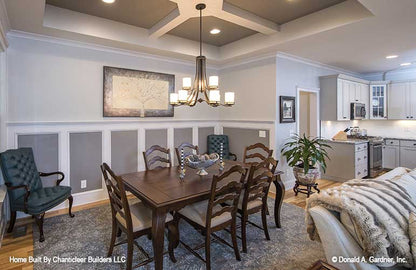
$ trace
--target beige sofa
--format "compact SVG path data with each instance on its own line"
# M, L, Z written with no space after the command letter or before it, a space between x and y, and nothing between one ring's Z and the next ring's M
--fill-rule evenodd
M341 270L355 270L396 269L407 269L391 265L386 265L386 268L380 268L372 264L360 262L348 263L350 262L339 262L345 258L361 258L364 254L360 242L360 236L355 233L354 227L348 215L342 215L337 212L328 211L327 209L319 206L309 209L309 212L312 217L316 227L324 249L327 261ZM408 169L400 167L393 170L375 179L378 180L393 179L399 185L405 188L415 203L416 201L416 170L412 171Z

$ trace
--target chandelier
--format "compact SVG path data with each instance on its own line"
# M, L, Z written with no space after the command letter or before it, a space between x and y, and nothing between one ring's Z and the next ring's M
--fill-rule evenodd
M198 102L200 103L205 102L212 107L223 106L231 106L235 103L234 99L235 97L234 92L225 92L224 97L224 103L221 103L221 95L218 86L219 81L218 76L210 76L207 84L206 69L206 57L202 55L202 11L207 6L201 3L195 6L200 13L200 55L196 57L196 73L193 85L190 77L183 78L182 90L179 90L178 93L170 93L170 105L177 106L185 105L193 107Z

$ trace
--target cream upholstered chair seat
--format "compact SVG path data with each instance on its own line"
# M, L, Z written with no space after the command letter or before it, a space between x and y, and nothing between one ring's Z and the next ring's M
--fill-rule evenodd
M179 213L184 216L198 224L204 227L206 226L206 218L208 205L208 201L206 200L207 201L198 202L191 205L189 205L180 210ZM226 222L232 219L230 212L224 212L224 213L211 219L211 227L214 227L221 224ZM213 212L215 212L222 209L217 205L213 207Z
M145 206L144 206L142 202L137 200L133 202L129 202L129 206L131 214L133 229L134 233L135 232L150 228L152 227L152 213L150 209ZM121 224L127 228L127 225L124 218L118 213L117 212L116 217ZM172 221L173 219L172 215L168 213L166 219L166 223Z

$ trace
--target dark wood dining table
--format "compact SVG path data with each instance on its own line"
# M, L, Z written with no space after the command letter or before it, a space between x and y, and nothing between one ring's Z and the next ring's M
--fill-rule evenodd
M182 179L179 178L178 167L165 168L154 170L130 173L121 175L125 188L137 197L148 207L152 210L152 241L154 252L154 256L155 270L163 270L164 237L165 221L167 213L179 210L187 205L208 199L211 187L212 176L216 174L220 174L219 165L216 164L207 169L208 175L204 176L200 176L196 174L196 170L190 168L186 168L186 176ZM280 229L280 210L284 195L284 187L280 178L280 174L276 174L273 181L276 187L276 194L274 212L276 226ZM244 167L250 167L240 162L232 161L226 161L224 171L238 164Z

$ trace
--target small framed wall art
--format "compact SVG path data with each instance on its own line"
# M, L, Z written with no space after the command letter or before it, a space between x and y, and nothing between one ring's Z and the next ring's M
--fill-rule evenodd
M280 123L292 123L296 121L296 110L295 105L296 107L296 101L295 97L287 96L280 96Z

